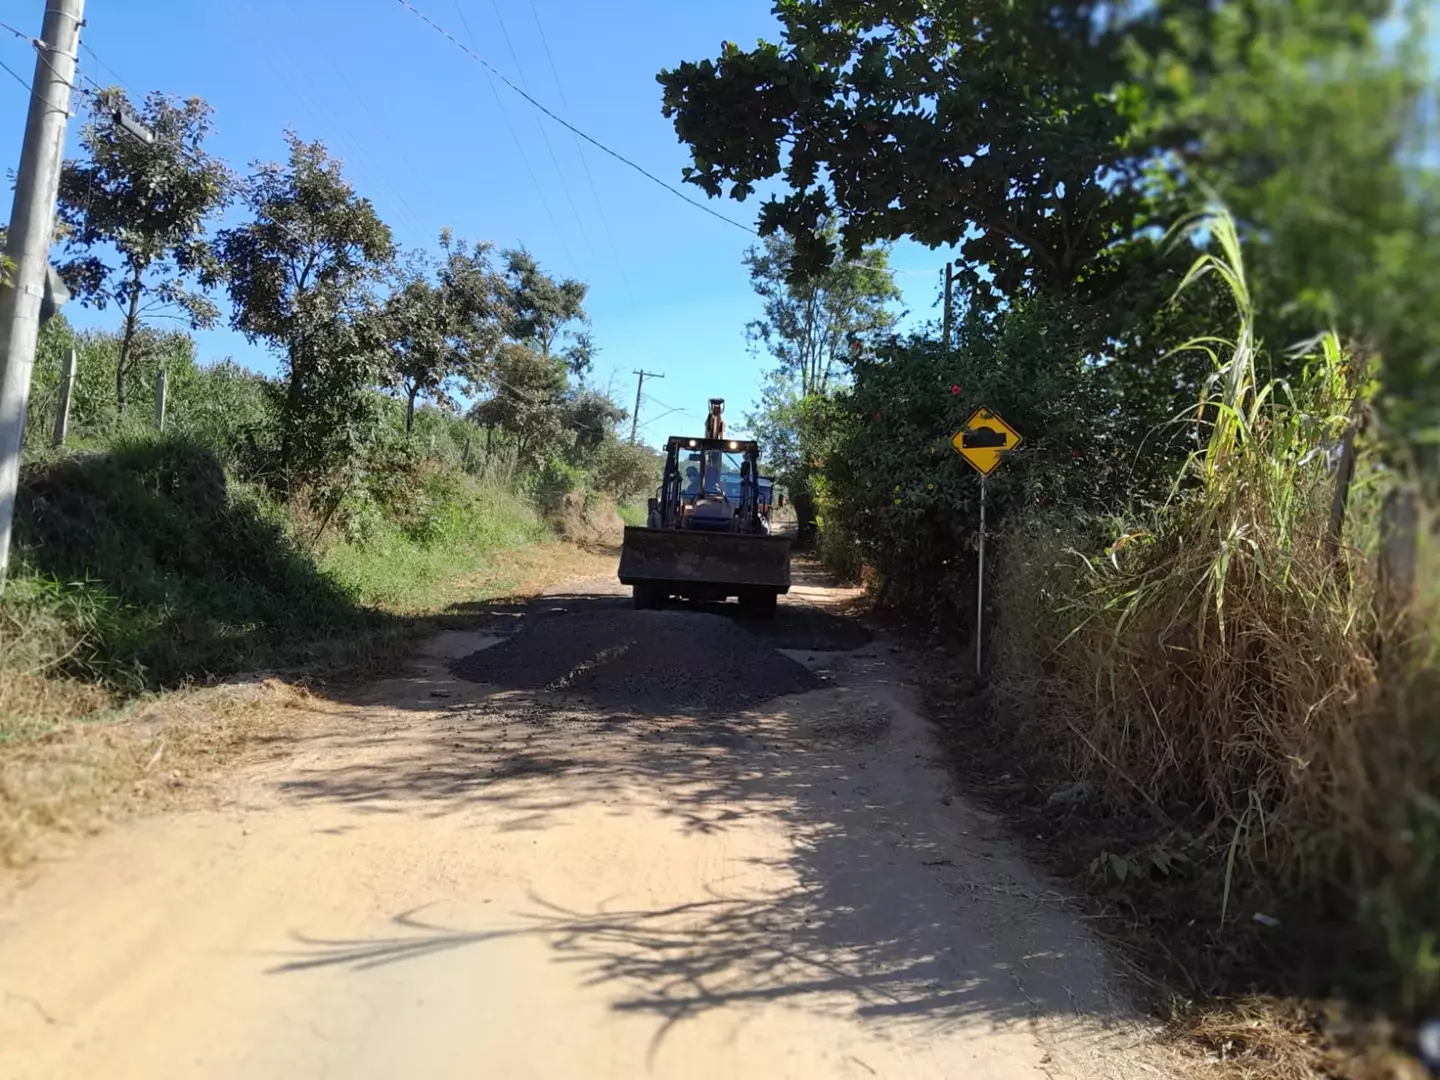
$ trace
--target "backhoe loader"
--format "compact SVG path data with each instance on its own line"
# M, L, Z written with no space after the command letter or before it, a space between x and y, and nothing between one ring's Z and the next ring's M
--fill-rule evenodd
M626 527L618 574L620 583L631 586L636 608L656 608L672 597L703 601L722 601L735 597L751 614L773 618L779 596L790 588L790 537L770 534L770 480L758 475L759 447L755 441L672 436L667 440L664 472L657 496L650 500L646 525Z

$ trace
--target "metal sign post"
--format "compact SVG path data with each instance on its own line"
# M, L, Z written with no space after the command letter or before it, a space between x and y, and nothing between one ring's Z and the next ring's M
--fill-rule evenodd
M977 602L975 633L976 675L983 675L983 624L987 488L986 479L999 465L1004 455L1021 443L1022 436L997 414L982 406L951 439L952 447L980 473L980 493L978 553Z
M980 479L980 498L978 552L976 639L975 661L977 677L983 673L983 661L982 656L984 592L986 510L986 496L987 492L986 477L983 473Z

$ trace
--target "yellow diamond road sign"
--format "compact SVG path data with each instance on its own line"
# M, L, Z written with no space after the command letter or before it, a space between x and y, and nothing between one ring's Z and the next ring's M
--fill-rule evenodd
M988 475L997 468L1006 453L1016 448L1022 441L1021 435L997 414L982 406L969 418L964 427L953 436L951 443L955 450L983 475Z

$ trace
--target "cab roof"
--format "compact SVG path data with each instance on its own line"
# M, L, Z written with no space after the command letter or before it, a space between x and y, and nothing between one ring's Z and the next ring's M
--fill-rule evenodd
M709 439L682 436L671 436L667 441L667 450L688 449L704 451L719 450L734 453L759 453L759 447L757 442L750 440Z

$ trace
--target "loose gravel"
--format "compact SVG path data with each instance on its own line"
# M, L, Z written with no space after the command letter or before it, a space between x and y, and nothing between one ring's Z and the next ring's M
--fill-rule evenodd
M818 676L726 618L714 614L670 610L650 611L611 608L554 615L537 619L501 643L453 662L452 671L466 680L509 689L576 693L603 707L657 713L695 714L743 710L775 697L804 692L825 685Z

